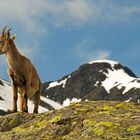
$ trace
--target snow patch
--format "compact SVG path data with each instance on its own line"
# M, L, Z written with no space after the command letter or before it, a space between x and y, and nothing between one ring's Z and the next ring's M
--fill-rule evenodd
M63 80L58 82L59 81L57 81L50 83L48 87L46 88L49 89L56 86L62 85L62 88L65 88L66 83L69 78L71 78L71 75L68 76L68 77Z
M106 90L109 94L110 92L110 91L113 87L117 86L116 87L120 89L124 87L126 88L124 90L123 93L124 94L130 90L130 89L135 88L140 88L140 83L132 82L133 81L138 79L139 78L135 78L130 76L123 71L125 70L121 70L121 69L119 70L108 70L108 74L104 74L108 77L102 82L102 85Z
M97 81L94 86L98 86L99 82L100 81Z
M81 100L82 99L73 98L71 101L68 97L64 102L63 100L63 106L69 106L70 104L71 103L76 102L80 102Z
M94 61L88 62L88 64L101 63L108 63L113 67L115 66L113 65L120 64L118 62L110 60L96 60Z
M64 107L63 106L56 102L50 99L46 98L42 96L41 95L41 100L49 104L54 108L56 109L60 109Z
M132 97L129 98L129 99L124 102L130 102L132 99Z

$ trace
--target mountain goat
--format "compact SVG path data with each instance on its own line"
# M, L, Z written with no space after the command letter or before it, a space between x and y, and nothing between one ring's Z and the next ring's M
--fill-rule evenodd
M35 68L29 59L20 53L16 47L14 40L16 36L15 35L11 37L10 36L10 29L6 31L6 27L7 27L6 25L5 28L3 30L2 35L0 35L0 54L5 54L8 64L8 74L11 80L13 96L13 105L12 112L17 112L17 106L18 92L20 95L20 112L28 112L28 107L27 102L28 104L28 98L29 98L33 97L34 101L34 108L33 113L38 113L38 109L40 101L41 83L39 76Z

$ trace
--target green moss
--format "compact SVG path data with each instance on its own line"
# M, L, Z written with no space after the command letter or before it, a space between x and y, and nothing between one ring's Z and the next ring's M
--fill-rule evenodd
M108 106L106 105L102 108L100 109L103 111L110 111L117 110L112 106Z
M97 114L101 115L109 115L110 113L110 111L106 110L108 111L102 111Z
M93 130L95 134L95 135L100 136L104 134L104 128L102 127L97 127L93 129Z
M79 130L73 130L68 134L61 137L63 138L59 140L85 140L87 139L82 139L80 135L79 137L79 132L80 134ZM82 134L81 133L81 135L82 135Z
M123 102L116 104L117 109L118 108L122 108L121 107L125 106L126 103L124 102Z
M113 126L113 122L101 122L97 124L108 127L112 127Z
M129 103L123 102L116 104L116 109L122 109L129 110L131 107L131 109L134 108L134 105Z
M27 131L27 130L21 127L17 127L15 130L15 131L20 133L23 132Z
M131 108L128 110L134 113L140 113L140 109L132 108L134 109Z
M28 131L30 132L34 132L40 129L45 127L46 126L46 122L44 119L43 121L39 121L32 123L28 124L28 122L26 125L22 126L16 128L15 131L20 133Z
M84 120L83 123L84 127L93 127L96 123L96 121L89 119L88 120Z
M9 125L10 127L14 127L18 125L21 121L20 120L18 116L17 118L13 118L9 123Z
M56 116L47 122L51 123L57 123L61 118L61 116Z
M138 126L131 126L126 130L129 132L134 133L138 128Z
M87 108L79 108L76 110L79 114L79 112L87 112L88 111Z
M72 122L72 126L76 125L77 123L78 122L74 121Z
M46 125L46 121L40 121L36 123L35 127L40 128L44 127Z

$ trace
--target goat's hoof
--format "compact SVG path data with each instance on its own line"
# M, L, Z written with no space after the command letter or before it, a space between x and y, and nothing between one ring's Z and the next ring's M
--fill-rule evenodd
M25 109L22 111L28 113L28 109Z
M18 110L14 109L10 112L14 113L17 112L17 111Z
M24 112L28 113L28 110L23 110L19 112L24 113L26 113Z
M36 110L33 111L34 114L38 114L38 111Z

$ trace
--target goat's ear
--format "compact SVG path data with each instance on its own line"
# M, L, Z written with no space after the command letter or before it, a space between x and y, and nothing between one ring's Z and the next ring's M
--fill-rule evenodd
M12 36L11 39L14 40L15 40L16 36L16 34Z

